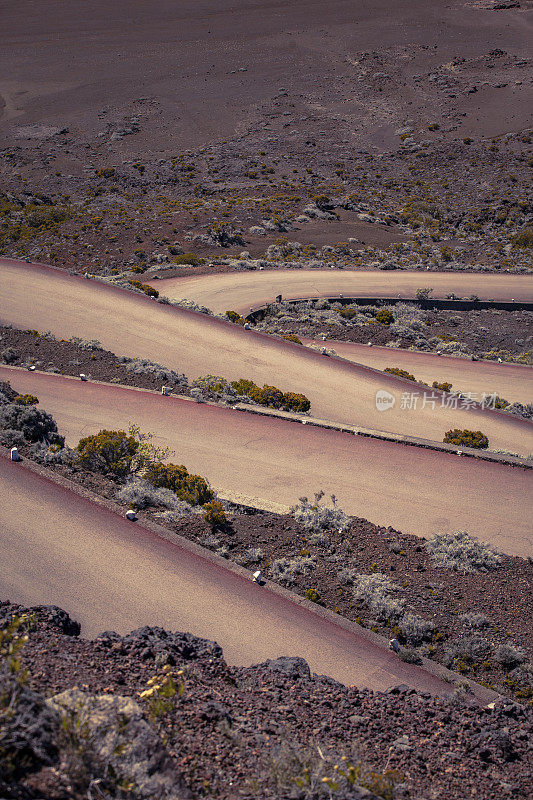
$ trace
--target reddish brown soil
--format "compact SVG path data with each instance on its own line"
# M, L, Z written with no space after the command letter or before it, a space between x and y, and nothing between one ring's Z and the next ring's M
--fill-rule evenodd
M38 370L58 372L60 374L77 376L82 373L95 380L111 382L148 389L159 390L164 382L155 376L148 373L132 373L113 352L102 349L86 350L71 341L60 340L8 327L0 327L0 362L4 352L9 349L15 351L13 365L18 366L27 366L34 364ZM188 387L180 387L179 393L188 394Z
M415 253L444 240L454 250L460 244L462 265L487 264L500 269L527 265L528 252L504 250L513 234L531 222L526 172L531 159L530 2L495 12L492 0L483 5L453 0L446 6L413 0L407 3L291 0L282 4L268 0L243 4L208 0L183 2L93 4L48 2L45 15L39 3L29 0L5 9L0 55L0 172L5 200L14 204L0 237L0 253L31 256L70 268L104 272L137 263L136 249L151 257L178 241L185 250L216 257L222 249L194 241L215 219L242 229L246 249L257 256L279 237L277 231L261 237L248 230L266 218L289 218L288 238L315 246L358 239L367 265L378 250L406 241ZM356 209L335 209L340 219L295 222L311 196L325 192L337 198L351 194L378 218L389 211L396 218L383 225L359 219ZM18 229L21 207L42 204L69 205L74 218L51 228ZM226 247L223 254L238 254L243 244Z
M477 311L427 311L428 324L424 334L429 337L442 335L444 341L456 340L465 344L469 353L478 356L492 350L505 350L515 355L532 349L533 335L533 315L527 311L499 311L481 310ZM323 334L334 340L365 343L369 341L377 345L383 345L395 338L386 325L349 326L318 322L314 323L285 320L279 326L273 321L272 331L277 332L282 328L284 333L294 333L302 337L311 338ZM399 346L407 348L413 344L412 340L401 339ZM268 315L264 321L269 324Z
M296 783L306 776L301 758L313 751L309 773L319 779L317 746L327 765L326 776L334 776L333 766L344 756L353 764L363 763L368 787L378 790L377 775L388 770L396 782L393 794L379 796L401 799L429 797L450 800L461 797L526 799L531 775L527 752L533 724L531 710L497 700L494 710L481 708L467 698L440 699L399 686L384 694L346 688L326 677L310 676L304 661L288 659L245 668L228 667L217 645L180 634L169 635L160 629L143 628L124 637L106 633L90 642L76 637L74 627L66 615L51 607L35 608L37 623L23 652L23 664L29 668L29 687L47 697L75 686L88 693L137 697L165 661L173 673L182 668L185 687L183 695L152 722L163 738L176 770L182 773L196 797L218 797L227 800L254 798L277 800L281 797L304 798ZM69 789L68 762L23 777L21 781L3 789L6 796L23 800L72 800L80 795ZM23 609L0 602L0 623ZM344 799L361 796L348 788L338 793Z

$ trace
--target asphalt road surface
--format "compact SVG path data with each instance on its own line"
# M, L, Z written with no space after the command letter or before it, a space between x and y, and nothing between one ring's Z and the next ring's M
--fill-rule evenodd
M313 671L329 675L342 682L381 691L399 682L440 694L448 694L451 686L420 668L406 664L389 651L268 589L153 533L0 456L0 495L10 500L2 509L0 596L25 604L59 604L81 623L84 635L92 636L107 628L123 633L145 624L162 626L167 629L185 631L217 641L223 647L226 660L233 665L249 665L282 655L297 655L306 659Z
M449 356L439 356L435 354L376 346L369 347L365 344L331 340L325 342L321 340L303 339L304 344L309 344L331 348L341 357L350 361L382 370L388 367L399 367L412 373L417 379L431 385L435 381L452 383L453 391L469 392L479 400L484 393L494 393L512 402L519 402L525 404L533 402L533 367L523 365L490 361L472 361L468 359Z
M527 509L533 478L532 471L411 446L397 444L245 413L218 406L211 406L140 390L0 366L0 379L8 379L16 390L38 395L41 406L54 416L69 445L75 446L80 438L103 429L124 429L133 421L144 431L154 433L156 445L168 445L175 452L174 461L207 478L223 496L259 507L285 510L300 497L321 489L337 496L340 505L347 513L364 517L375 523L426 537L437 531L467 530L472 534L489 541L507 553L525 556L533 554L533 543Z
M416 408L404 409L401 396L414 390L411 382L373 371L366 367L332 359L315 352L220 320L159 304L142 295L135 295L100 282L69 275L60 271L5 260L0 262L0 290L3 300L0 310L0 321L24 328L35 328L42 332L49 330L59 337L77 336L100 340L103 346L118 354L147 358L183 372L192 378L209 373L232 379L248 377L260 384L273 384L285 391L303 392L311 399L312 414L320 418L440 441L448 429L457 427L483 431L488 437L492 448L509 450L525 455L533 452L533 423L491 410L452 408L444 406L441 394L433 403L418 402ZM376 405L376 395L382 389L394 395L395 405L382 412ZM487 276L443 274L457 290L456 279L466 277L473 283L485 281ZM516 276L516 296L527 296L529 285L522 276ZM376 271L374 280L382 279L383 273ZM501 292L508 284L506 275Z
M475 293L480 299L533 301L533 281L530 275L518 275L475 273L406 271L285 270L257 271L202 275L186 278L165 278L152 282L161 294L173 299L188 298L211 309L215 313L223 313L229 309L248 313L251 307L259 307L271 302L280 294L287 299L304 299L337 296L342 293L347 297L401 297L405 299L413 299L419 287L433 287L432 298L443 298L452 292L461 297L468 297Z

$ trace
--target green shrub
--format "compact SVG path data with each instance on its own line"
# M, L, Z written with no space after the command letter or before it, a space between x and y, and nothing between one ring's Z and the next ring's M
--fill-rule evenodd
M519 248L533 248L533 227L528 227L511 237L511 242L514 249Z
M133 461L140 447L140 443L133 435L129 435L123 430L110 431L104 429L98 433L81 439L76 448L81 465L86 469L119 478L124 477L132 471Z
M304 412L308 411L311 405L309 399L304 394L298 393L288 392L283 394L282 401L282 407L284 411Z
M226 315L229 320L235 324L244 325L246 321L241 315L236 312L232 310L227 310Z
M260 405L262 405L277 409L281 408L283 404L283 399L284 397L283 392L274 386L264 385L262 389L252 389L249 395L252 400Z
M479 431L473 431L466 429L454 429L446 432L443 441L445 443L450 443L456 445L463 445L469 447L480 449L486 449L489 445L489 441L486 435Z
M231 382L232 388L236 391L238 395L249 395L251 390L260 388L252 381L244 378L241 378L236 381Z
M320 602L321 596L317 589L311 588L310 588L306 590L305 594L307 599L313 602L318 603Z
M339 315L344 318L350 320L354 318L357 314L358 313L357 309L348 308L344 308L339 310Z
M189 474L187 468L182 465L156 463L148 465L143 477L155 487L162 487L172 490L180 500L187 502L191 505L203 505L213 500L214 494L205 479L197 475Z
M301 345L302 343L301 339L295 334L286 334L281 336L281 338L287 341L289 341Z
M440 383L438 381L434 381L432 385L432 389L433 388L447 392L450 392L452 389L452 384L448 382L444 382Z
M211 500L203 506L205 511L204 516L204 520L214 528L219 528L224 526L227 522L227 517L225 513L224 508L221 502L216 500Z
M140 280L130 279L129 284L135 288L139 289L144 292L148 296L157 298L159 296L159 292L148 284L143 284Z
M422 301L427 300L433 291L434 290L430 287L427 287L423 288L418 288L416 291L415 295L417 300Z
M389 325L394 322L394 317L392 313L387 309L380 309L376 314L375 318L378 323L386 325Z
M206 259L200 257L193 253L185 253L175 257L172 262L178 265L198 266L205 263Z
M392 374L396 376L404 378L411 381L416 381L415 376L405 370L395 367L390 368L385 368L384 372Z
M19 393L12 401L20 405L28 406L35 405L39 403L39 401L37 397L31 394L26 394L20 395Z

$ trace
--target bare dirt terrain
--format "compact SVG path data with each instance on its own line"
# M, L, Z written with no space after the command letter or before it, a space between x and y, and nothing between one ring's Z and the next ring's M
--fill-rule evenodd
M344 261L350 268L389 261L406 265L451 265L457 268L526 269L531 253L513 238L532 223L526 175L531 164L531 2L496 9L497 3L411 1L407 3L291 0L285 3L257 0L240 5L225 1L133 3L47 3L45 15L37 2L4 3L0 72L2 215L0 246L4 254L37 255L62 266L109 272L194 250L211 260L246 249L257 257L274 245L273 261L292 258L288 240L301 242L304 261ZM325 195L331 202L307 210L310 200ZM341 242L344 246L324 253L321 248Z

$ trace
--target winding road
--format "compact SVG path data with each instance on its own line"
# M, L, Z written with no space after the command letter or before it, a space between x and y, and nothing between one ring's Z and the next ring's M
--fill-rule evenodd
M85 634L110 626L122 631L143 623L159 624L218 639L231 663L243 664L288 652L306 657L312 668L346 682L381 689L399 681L438 692L446 690L441 680L421 669L405 664L366 638L266 588L264 592L236 572L136 525L23 467L0 459L0 496L10 498L2 508L0 593L23 603L55 602L82 621ZM512 554L525 556L533 552L530 524L525 510L531 491L532 471L293 423L129 388L0 366L0 377L19 391L37 393L42 407L52 413L70 444L103 427L126 427L131 421L155 435L157 443L168 444L191 471L205 475L223 496L264 507L284 509L299 496L321 488L336 494L345 511L419 535L464 528ZM396 407L388 412L378 412L373 398L380 387L399 397L409 384L360 364L327 357L217 319L159 304L145 297L39 265L0 260L1 323L53 332L58 337L96 338L117 354L153 359L193 377L209 372L232 378L243 376L309 394L315 416L438 440L449 426L478 427L489 433L491 445L525 453L533 451L533 424L501 413L477 410L423 409L411 414ZM530 299L530 282L523 276L485 276L438 273L425 281L443 291ZM279 283L279 275L260 273L264 294L289 293L292 285ZM336 278L353 282L353 274L334 275L314 272L325 295ZM429 276L401 274L405 292ZM215 304L192 294L182 283L176 296L187 296L216 308ZM228 307L240 309L249 286ZM373 281L392 280L388 273L375 272ZM376 296L376 284L366 277L369 295ZM291 272L290 282L305 275ZM521 370L509 379L521 381ZM256 292L254 305L264 302ZM306 294L300 285L294 296ZM507 366L493 377L509 373Z
M286 511L300 497L321 489L336 495L345 512L416 535L428 536L436 531L465 529L508 553L525 556L533 552L530 521L523 508L533 484L533 470L528 470L339 432L260 416L130 388L5 367L0 367L0 380L8 379L17 391L37 394L41 406L54 416L69 445L76 445L79 439L103 428L123 429L133 422L154 435L157 444L169 446L176 453L175 460L207 478L219 493L228 498L260 507Z
M445 298L450 292L466 298L475 293L480 299L509 301L513 299L533 302L533 282L530 275L453 272L431 272L398 270L390 271L363 270L351 271L331 269L327 270L283 270L243 271L210 275L200 275L187 278L163 278L154 282L161 294L173 299L188 298L211 309L215 313L223 313L229 309L248 313L250 307L262 307L280 294L286 299L305 299L338 296L342 293L347 297L391 297L414 298L417 289L421 287L433 287L432 298Z
M0 456L0 490L10 503L2 510L0 596L24 604L58 604L81 622L84 635L94 636L104 628L124 633L145 624L159 625L216 640L223 648L228 663L245 666L282 655L297 654L305 658L313 671L329 675L342 682L380 690L401 682L442 695L452 690L444 681L420 668L403 663L397 656L374 643L354 626L345 627L319 615L265 586L261 588L247 577L174 542L167 541L138 524L133 523Z
M448 429L457 427L483 431L489 438L491 448L508 450L525 455L533 452L533 423L505 414L481 408L462 409L445 407L441 392L431 404L421 401L409 410L402 408L402 393L414 391L412 383L358 364L327 357L311 350L204 315L156 303L143 295L133 294L101 282L68 275L62 271L3 260L0 264L0 290L3 300L0 312L0 322L23 328L35 328L42 332L49 330L58 337L80 336L101 341L102 345L119 355L147 358L185 373L190 378L209 373L223 376L230 380L246 376L260 384L275 384L285 391L303 392L310 398L313 415L323 419L439 441ZM382 390L390 392L397 402L383 412L376 406L376 393ZM444 274L450 287L455 286L454 279L467 277L473 286L473 275ZM511 276L524 295L530 291L523 276ZM384 273L374 272L374 281L379 282Z

